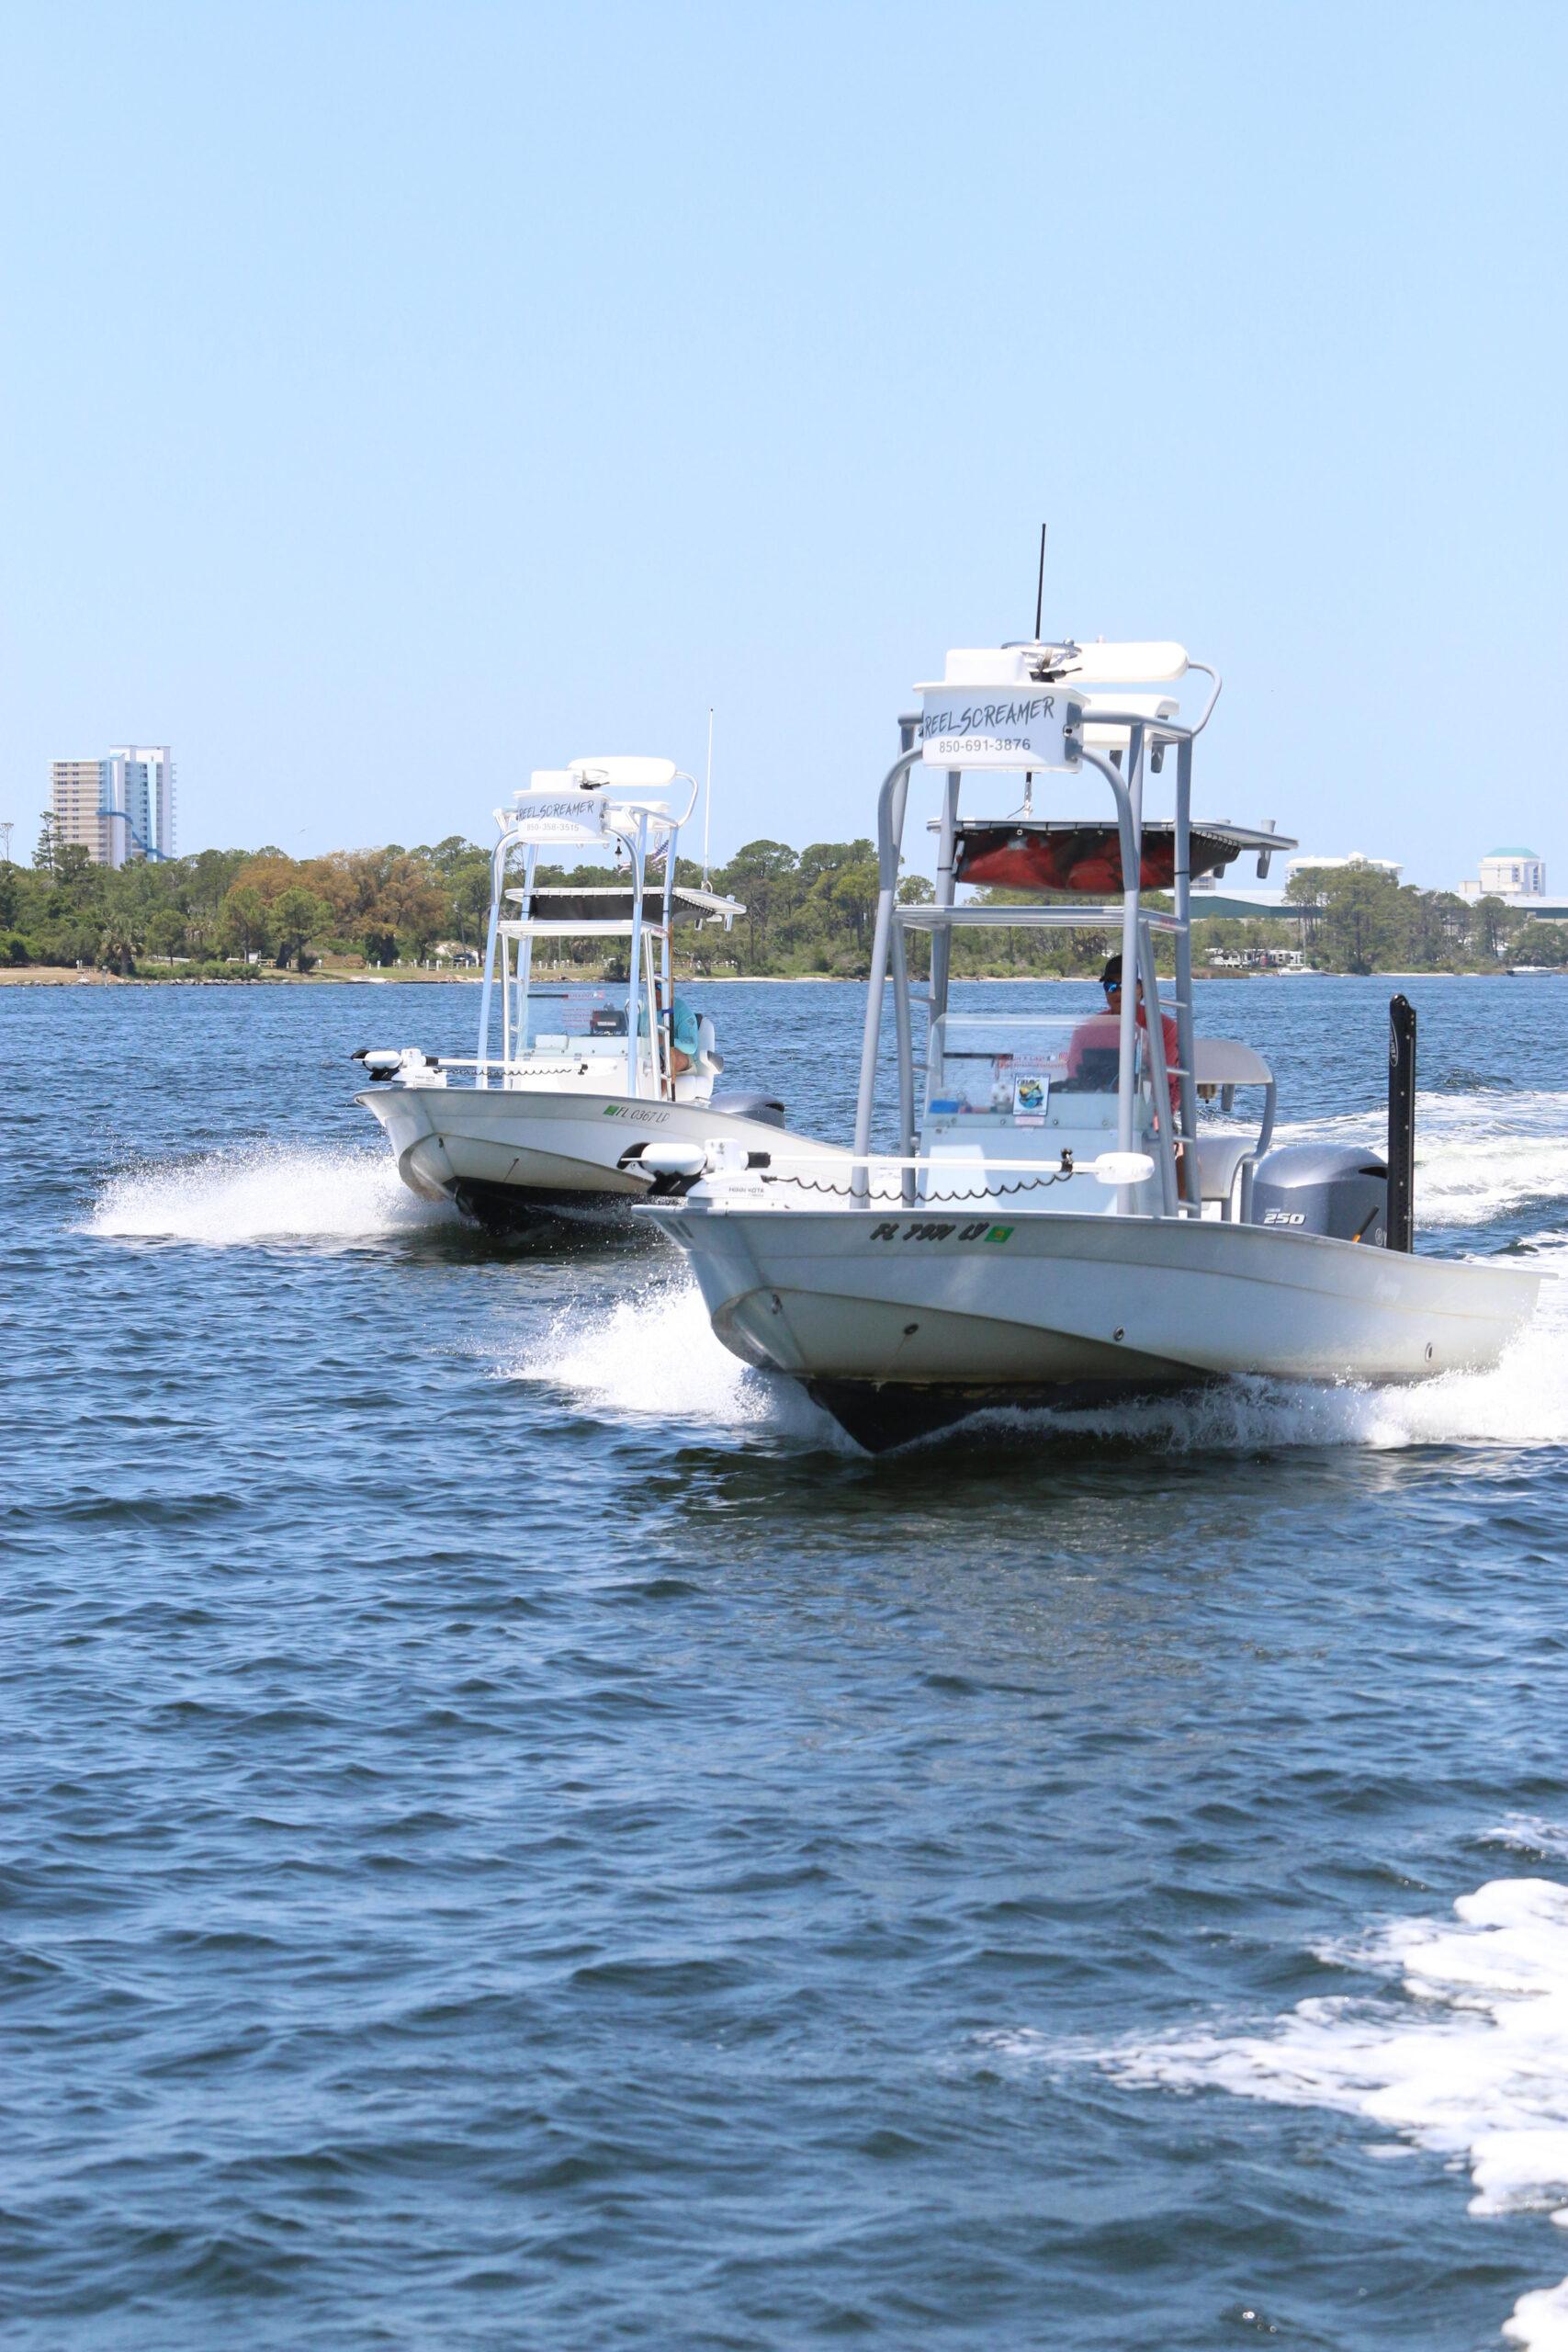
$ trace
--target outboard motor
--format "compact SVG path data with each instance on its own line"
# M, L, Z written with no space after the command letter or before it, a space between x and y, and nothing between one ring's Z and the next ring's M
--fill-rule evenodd
M1258 1165L1251 1188L1251 1221L1254 1225L1386 1247L1388 1173L1385 1162L1371 1152L1341 1146L1307 1144L1280 1148L1268 1153Z

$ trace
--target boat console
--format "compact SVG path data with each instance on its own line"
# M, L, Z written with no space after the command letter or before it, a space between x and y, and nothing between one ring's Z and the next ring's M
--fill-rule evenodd
M1114 1197L1089 1170L1102 1152L1117 1148L1119 1130L1119 1051L1116 1022L1103 1012L1078 1019L948 1012L931 1021L928 1038L926 1091L916 1151L927 1169L919 1184L919 1197L940 1199L957 1181L991 1197L1023 1198L1045 1213L1106 1214L1114 1207ZM1146 1051L1139 1050L1131 1148L1147 1155L1156 1122ZM1142 1207L1153 1207L1153 1158L1150 1174L1133 1193ZM1037 1162L1045 1183L1031 1182L1030 1162ZM988 1162L1002 1160L1010 1167L987 1175Z

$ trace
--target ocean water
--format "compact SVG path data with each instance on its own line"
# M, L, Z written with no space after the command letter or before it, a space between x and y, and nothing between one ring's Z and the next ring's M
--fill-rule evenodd
M0 1808L0 2344L30 2347L872 2346L1562 2347L1568 2325L1568 1282L1496 1373L1400 1394L1244 1385L1190 1402L1048 1421L1013 1415L873 1463L796 1395L722 1352L673 1251L590 1232L551 1249L491 1243L403 1193L353 1091L356 1044L468 1050L473 989L0 989L6 1069ZM1409 981L1421 1017L1418 1218L1427 1249L1523 1252L1568 1275L1568 993L1555 980ZM1201 988L1201 1027L1247 1036L1278 1068L1285 1134L1380 1136L1387 983L1274 980ZM783 1087L797 1125L848 1135L862 992L739 984L705 991L735 1081ZM1075 1006L1088 991L1016 989L994 1001Z

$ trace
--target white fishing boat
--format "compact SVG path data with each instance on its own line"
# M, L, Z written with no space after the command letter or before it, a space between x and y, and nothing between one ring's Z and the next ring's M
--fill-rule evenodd
M744 908L734 899L675 883L677 843L697 788L666 759L615 757L573 761L564 771L539 771L495 817L498 829L475 1057L432 1057L417 1047L360 1049L369 1085L356 1098L388 1132L403 1182L424 1198L448 1200L494 1231L516 1231L543 1218L621 1212L669 1184L668 1153L683 1168L693 1143L726 1149L741 1167L768 1148L848 1165L843 1153L785 1132L784 1102L761 1092L715 1093L724 1065L710 1016L675 995L672 946L678 923L730 925ZM626 942L626 983L533 982L535 944L586 939ZM589 861L615 856L621 871L606 885L536 886L540 853L570 850ZM491 1052L495 1011L500 1010L500 1054ZM650 885L649 861L663 867Z
M1260 877L1284 836L1191 820L1192 750L1219 696L1218 676L1176 644L1035 643L949 653L944 678L924 687L878 801L880 888L852 1161L830 1170L801 1166L780 1140L746 1165L717 1138L676 1173L683 1191L644 1210L688 1253L720 1340L745 1362L792 1376L874 1452L996 1405L1073 1407L1245 1374L1309 1381L1412 1382L1491 1364L1533 1311L1540 1277L1523 1266L1416 1255L1412 1245L1414 1014L1395 999L1389 1163L1366 1148L1303 1147L1269 1151L1276 1087L1269 1068L1243 1042L1194 1035L1189 928L1192 876L1256 848ZM949 941L962 927L1067 925L1119 933L1129 985L1117 1011L1078 1021L982 1016L948 1008ZM1114 821L1036 820L1029 786L1021 812L972 821L961 814L961 785L970 772L1080 776L1090 769L1111 788ZM911 776L934 769L942 779L936 903L897 904L898 860ZM889 976L898 1055L897 1150L871 1151L878 1047ZM1120 903L955 903L956 885L969 879L1121 890ZM925 1069L916 1069L907 941L919 933L931 940ZM1258 1136L1198 1126L1200 1097L1230 1111L1237 1087L1264 1091ZM1145 825L1145 785L1176 753L1174 820ZM1174 944L1173 1062L1154 947L1163 933ZM1195 670L1211 681L1201 712L1186 720L1171 690ZM1147 910L1140 892L1161 882L1173 889L1173 912Z

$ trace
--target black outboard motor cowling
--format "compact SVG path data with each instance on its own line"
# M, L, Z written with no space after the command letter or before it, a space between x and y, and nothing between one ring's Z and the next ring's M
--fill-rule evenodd
M1341 1146L1311 1144L1285 1147L1269 1152L1258 1164L1253 1180L1251 1222L1256 1225L1381 1246L1386 1246L1388 1177L1385 1162L1371 1152Z

